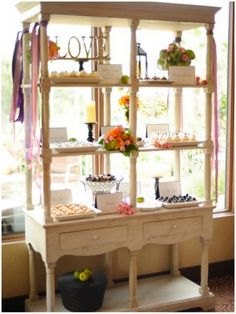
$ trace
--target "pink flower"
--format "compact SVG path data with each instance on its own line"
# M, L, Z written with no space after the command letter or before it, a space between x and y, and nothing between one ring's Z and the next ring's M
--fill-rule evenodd
M134 210L129 204L125 202L121 202L118 206L117 210L118 214L123 215L132 215L134 214Z
M189 61L189 57L185 54L182 55L182 60L186 62Z
M173 146L171 145L173 144L164 142L156 140L155 139L154 146L154 147L166 149L164 148L170 148Z

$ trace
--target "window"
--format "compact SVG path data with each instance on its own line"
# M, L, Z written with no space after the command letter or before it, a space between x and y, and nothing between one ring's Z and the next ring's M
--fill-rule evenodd
M225 210L226 206L225 202L226 170L226 147L227 115L227 85L228 33L227 27L222 27L222 21L224 21L224 26L228 25L228 9L226 5L216 14L216 24L214 28L214 37L216 42L217 52L218 109L218 144L219 146L217 155L218 161L218 173L216 173L215 163L213 163L212 184L212 199L215 200L216 207L215 211L220 211ZM143 106L139 109L138 116L138 126L137 135L145 138L145 127L147 123L168 123L170 126L170 130L173 129L174 101L174 95L173 90L161 90L143 89L139 88L139 95ZM200 199L204 198L204 176L199 174L204 172L204 159L203 153L197 150L182 152L182 174L181 181L183 193L188 192ZM203 90L197 89L183 89L183 129L189 132L193 132L199 140L204 137L204 110L205 94ZM173 176L173 154L169 154L169 156L165 153L157 156L148 154L142 154L139 159L141 172L139 176L142 180L143 190L141 191L149 197L154 196L154 182L151 178L156 175L171 177ZM157 67L157 57L160 50L168 46L169 43L173 41L175 34L168 32L149 31L140 30L137 36L137 40L148 55L148 61L149 77L156 76L162 77L167 74ZM206 39L205 41L206 32L205 28L199 28L191 31L183 32L181 44L185 48L193 50L196 54L196 58L193 63L196 67L197 72L196 75L204 79L205 71ZM111 44L111 53L114 53L114 60L118 63L122 59L123 72L127 74L129 70L125 50L121 49L118 56L115 54L119 47L129 47L129 34L121 29L112 29L115 40ZM117 106L119 97L126 91L118 91L111 96L113 96L112 103L113 107L112 109L114 121L122 121L124 112ZM118 156L112 156L113 169L116 169L116 165L121 163ZM155 171L148 165L155 164ZM154 43L153 38L159 38ZM214 136L214 128L212 132ZM218 185L216 188L216 181Z

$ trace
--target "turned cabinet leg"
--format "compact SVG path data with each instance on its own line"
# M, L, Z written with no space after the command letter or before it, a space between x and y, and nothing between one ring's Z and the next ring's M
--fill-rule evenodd
M107 287L110 288L114 286L114 284L112 278L112 252L109 252L105 254L105 269L107 277Z
M28 246L29 250L29 291L29 299L30 301L34 301L39 299L39 297L37 293L36 275L35 260L35 252L32 247L30 243Z
M130 259L129 278L129 308L132 309L138 307L137 296L136 297L137 291L137 259L138 251L132 251L130 254Z
M171 275L176 277L179 276L180 276L179 265L179 259L178 248L178 244L175 244L171 245Z
M47 308L47 312L54 312L55 306L55 279L54 272L56 264L54 263L45 263L46 271L46 298Z
M201 282L200 293L204 295L209 293L208 282L208 251L209 243L210 241L203 238L200 238L201 246L202 244L201 262Z

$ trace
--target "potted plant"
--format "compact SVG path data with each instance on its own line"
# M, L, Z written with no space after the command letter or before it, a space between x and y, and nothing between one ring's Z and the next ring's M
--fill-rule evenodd
M177 81L178 83L193 84L195 83L195 67L192 66L190 67L192 59L195 59L195 53L190 49L186 49L182 47L175 43L172 43L168 45L167 49L162 49L159 54L159 57L157 62L159 66L160 66L162 70L168 70L168 76L169 80Z

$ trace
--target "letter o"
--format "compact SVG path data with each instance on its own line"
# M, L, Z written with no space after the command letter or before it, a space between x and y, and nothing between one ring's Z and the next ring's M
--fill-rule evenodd
M69 39L68 44L68 52L71 58L78 58L81 52L81 45L79 39L75 36L73 36ZM71 46L71 42L72 40L76 40L78 48L78 52L77 55L72 55Z

